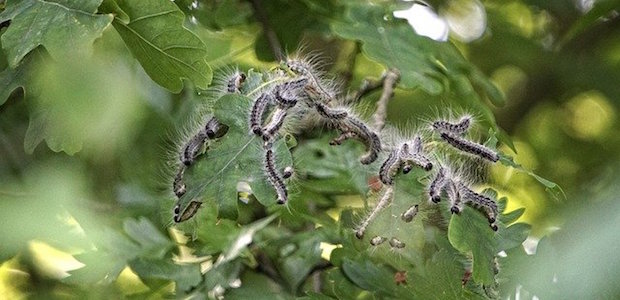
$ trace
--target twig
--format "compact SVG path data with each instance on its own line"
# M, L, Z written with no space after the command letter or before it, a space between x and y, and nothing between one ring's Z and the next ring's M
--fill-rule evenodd
M385 76L383 76L378 80L374 80L369 78L365 78L362 82L359 89L358 90L353 96L349 98L347 102L350 103L355 103L359 102L361 98L370 93L382 87Z
M383 84L383 91L377 103L377 108L374 114L374 128L378 131L382 130L385 125L385 121L387 116L387 107L389 100L393 97L394 93L394 88L398 81L400 77L399 71L395 69L391 69L387 71L384 77Z
M263 8L261 0L252 0L251 2L258 21L262 24L263 32L266 36L267 40L276 60L281 61L284 57L281 45L274 30L271 27L268 18L264 9Z
M381 198L375 207L367 217L363 221L361 225L356 230L355 234L358 239L362 239L366 230L370 223L372 221L376 218L378 214L383 208L387 207L392 200L393 192L393 186L387 185L385 191Z

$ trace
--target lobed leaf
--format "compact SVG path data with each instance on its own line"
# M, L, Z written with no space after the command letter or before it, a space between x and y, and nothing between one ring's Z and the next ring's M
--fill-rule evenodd
M9 0L5 9L0 15L0 22L11 20L11 24L1 38L3 48L7 50L8 63L14 69L22 59L39 45L43 45L53 58L67 58L75 52L90 52L91 43L102 35L103 30L112 22L112 16L96 14L97 8L102 0L19 0Z

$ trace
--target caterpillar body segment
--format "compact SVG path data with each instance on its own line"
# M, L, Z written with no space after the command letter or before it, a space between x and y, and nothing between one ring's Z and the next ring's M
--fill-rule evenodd
M330 108L330 107L323 103L317 102L315 105L316 110L319 114L321 116L324 118L334 121L342 120L348 116L348 112L344 110L339 110Z
M495 223L499 214L497 203L492 199L484 195L475 192L470 189L467 186L463 185L460 188L464 199L466 203L471 203L475 207L482 207L485 211L487 213L487 217L491 227L495 231L497 231L497 226Z
M447 179L444 184L443 190L444 188L447 194L451 204L451 208L450 209L452 214L458 214L461 212L462 208L462 203L460 191L457 186L457 185L453 179Z
M340 145L346 140L351 138L355 138L357 135L356 133L352 132L345 132L333 139L328 143L331 145Z
M174 193L177 198L181 198L186 192L186 186L184 182L183 183L183 179L185 168L183 164L179 169L179 170L175 176L173 181L172 188Z
M203 147L208 137L204 130L200 130L196 135L192 136L185 146L181 154L180 159L182 163L186 166L190 166L194 161L199 154L200 151Z
M400 162L398 152L398 150L393 150L388 156L388 157L380 167L379 175L380 179L384 184L389 185L393 185L393 178L396 172L397 173L400 166Z
M429 185L429 194L430 200L434 203L439 203L441 199L441 192L443 185L444 187L444 182L446 179L445 169L442 167L440 167L437 173Z
M278 172L275 166L275 160L271 142L267 142L265 145L265 158L264 160L265 172L269 181L275 190L277 195L277 204L285 204L288 200L288 191L284 182L282 178Z
M273 114L273 115L269 124L263 129L262 130L263 135L262 136L265 141L266 141L273 138L274 136L282 126L286 117L288 113L286 109L278 108L277 108Z
M262 121L264 113L268 104L273 103L273 96L269 93L265 92L258 96L254 102L250 114L250 128L251 132L258 136L262 136Z
M467 115L461 118L458 123L452 123L448 121L442 120L435 121L432 125L433 129L437 130L437 131L449 133L457 135L462 135L466 133L469 129L472 122L472 117Z
M246 79L246 75L243 72L235 71L229 78L227 82L227 92L230 93L240 93L240 90L242 85Z
M482 158L486 159L492 162L497 162L499 159L499 155L492 150L484 146L470 141L450 133L443 132L439 135L442 139L455 148L464 152L475 155Z

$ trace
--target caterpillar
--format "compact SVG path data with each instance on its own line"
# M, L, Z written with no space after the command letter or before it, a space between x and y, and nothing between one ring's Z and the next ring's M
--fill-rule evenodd
M442 167L440 167L437 173L434 178L430 183L429 188L429 192L430 200L434 203L439 203L441 199L441 190L444 184L445 178L445 169Z
M444 184L443 189L445 189L451 204L451 208L450 209L452 214L459 214L462 208L461 207L461 197L460 192L454 180L452 179L447 179Z
M269 103L273 102L273 98L271 94L266 92L257 97L255 100L250 113L250 128L251 132L258 136L262 136L262 118L266 108Z
M449 133L443 132L440 135L442 139L455 148L464 152L472 154L488 160L494 162L498 162L499 158L498 154L492 150L484 146L467 140Z
M236 71L230 77L227 82L227 92L230 93L239 93L240 91L241 86L246 79L246 75L242 72Z
M379 236L375 236L370 240L370 244L373 246L377 246L383 243L387 240L385 237Z
M276 170L275 166L274 155L271 141L264 144L266 149L264 162L266 174L269 181L276 191L278 204L285 204L288 200L288 192L283 180Z
M452 123L444 120L440 120L433 122L432 127L436 130L440 131L454 134L461 135L467 132L472 122L472 117L468 115L462 117L458 123Z
M263 129L262 130L263 135L262 135L264 140L266 141L273 138L275 133L281 128L287 115L287 110L281 108L277 108L273 114L273 115L269 124Z
M379 175L380 179L384 184L389 185L393 185L393 177L397 171L399 167L399 159L398 150L392 150L388 156L388 157L380 167Z
M186 186L182 180L183 180L184 170L185 172L185 166L181 166L178 171L174 178L172 186L174 194L175 194L177 198L179 198L183 196L186 192Z

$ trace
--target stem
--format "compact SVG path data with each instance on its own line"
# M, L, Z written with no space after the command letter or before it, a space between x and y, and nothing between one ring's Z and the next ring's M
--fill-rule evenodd
M377 103L377 108L374 115L374 126L376 131L381 131L385 125L385 121L387 116L387 107L389 100L393 97L394 93L394 88L398 82L400 75L398 70L394 69L390 69L384 76L383 85L383 91Z

